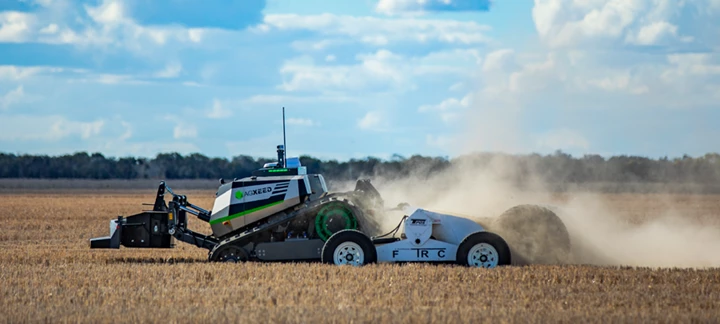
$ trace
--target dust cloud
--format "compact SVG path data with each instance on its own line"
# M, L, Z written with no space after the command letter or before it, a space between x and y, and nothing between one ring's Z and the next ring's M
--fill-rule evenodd
M703 268L720 266L720 230L717 219L709 224L703 224L704 217L709 219L715 211L698 211L698 204L691 201L673 202L670 194L665 198L656 194L606 194L580 190L557 192L532 175L520 186L509 179L516 167L508 160L499 158L481 168L472 159L453 164L450 168L430 176L423 174L393 180L370 176L373 184L381 194L387 207L393 207L402 202L426 209L470 218L485 226L511 207L526 204L546 206L558 215L566 227L570 235L572 249L570 259L565 263L603 265L657 267ZM388 213L380 221L384 231L388 231L397 226L403 215L398 213ZM618 199L624 204L633 204L628 211L621 206L612 206ZM638 201L637 196L652 196L648 201Z
M633 194L631 199L638 199L631 204L642 209L623 213L622 208L611 206L613 200L601 194L586 192L570 192L571 200L559 205L561 211L559 215L568 228L575 242L574 257L576 263L661 267L700 268L720 266L720 255L717 251L720 246L720 228L717 222L717 215L705 214L698 210L700 205L692 201L674 202L671 195L655 195L654 200L642 201L638 196L644 194ZM705 218L716 218L709 225ZM633 223L632 218L641 218ZM708 213L717 213L716 209Z
M430 210L469 217L483 224L491 221L513 206L527 204L547 206L559 216L570 234L572 250L570 259L565 263L624 266L699 268L720 267L720 203L712 204L715 208L703 208L699 201L714 201L707 196L691 195L683 200L675 199L673 195L628 193L606 194L591 190L569 189L559 192L553 184L542 182L537 170L522 168L505 155L497 155L488 163L470 157L457 160L447 169L431 175L420 167L409 177L391 180L369 175L388 207L404 202ZM497 151L509 140L508 147L518 148L523 139L516 136L493 136L477 129L493 123L492 129L503 129L506 133L523 134L512 130L519 129L511 117L517 116L517 109L506 114L496 111L488 116L499 116L504 126L484 117L482 113L469 114L467 119L474 126L461 138L465 153L486 151L485 146ZM402 215L382 219L382 226L388 230L396 227ZM517 184L519 173L523 181Z

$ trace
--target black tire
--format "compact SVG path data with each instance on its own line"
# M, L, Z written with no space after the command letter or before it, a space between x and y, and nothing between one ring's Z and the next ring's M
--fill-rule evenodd
M336 264L334 258L335 251L344 243L353 243L361 250L353 252L361 252L363 257L362 263L353 264L360 266L377 262L377 252L375 247L370 238L361 232L356 230L341 230L330 236L324 245L321 254L321 262L328 264ZM349 262L357 261L354 254L350 254L346 260ZM346 251L350 251L355 250L355 247L346 247Z
M247 262L249 258L247 253L244 248L231 244L222 247L213 253L210 257L210 261L217 262L229 262L234 263L243 262Z
M547 208L535 205L519 205L509 209L502 214L492 223L491 230L500 234L509 244L514 257L514 263L519 265L532 264L561 264L566 263L569 257L571 245L570 236L566 227L562 221L554 212Z
M478 261L484 262L489 261L493 261L493 258L497 258L497 264L494 266L489 266L485 268L493 268L497 266L511 265L511 251L504 239L495 233L483 231L470 234L463 239L458 247L456 258L456 263L465 266L479 266L476 264L471 264L468 259L468 255L475 246L483 243L491 245L495 250L496 254L490 250L490 253L484 253L480 256L488 259L485 260L477 259L472 263Z

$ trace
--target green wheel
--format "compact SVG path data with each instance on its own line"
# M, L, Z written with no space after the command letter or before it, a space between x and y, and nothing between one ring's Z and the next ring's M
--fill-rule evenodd
M342 203L336 202L328 204L320 209L315 218L315 231L322 240L325 241L336 232L349 229L354 230L358 229L358 221L353 212L349 207Z

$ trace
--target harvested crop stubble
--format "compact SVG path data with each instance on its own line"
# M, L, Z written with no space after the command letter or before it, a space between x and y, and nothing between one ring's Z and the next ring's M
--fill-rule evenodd
M409 321L472 322L476 316L494 320L527 319L531 321L566 320L582 317L600 321L615 320L708 320L720 316L720 271L595 268L578 266L509 268L490 270L421 265L395 266L380 265L361 268L332 267L315 264L224 264L182 263L168 264L118 263L98 264L79 262L37 265L2 263L2 278L7 284L0 289L2 298L0 315L12 321L61 319L71 321L107 321L112 317L125 321L156 321L261 320L288 322L342 322L349 318L359 321Z
M353 268L309 264L275 263L219 264L206 262L206 251L181 243L174 250L89 250L88 238L107 234L108 220L116 215L137 213L141 208L138 202L148 202L154 191L136 191L109 195L101 191L94 194L8 194L0 196L0 225L0 318L5 322L50 321L57 322L197 322L220 321L313 323L338 322L419 322L464 323L483 321L542 323L552 321L580 322L639 321L665 322L714 321L720 317L720 269L665 269L577 266L546 266L508 267L490 270L448 266L418 265L375 265ZM206 191L187 192L199 206L211 206L214 193ZM641 210L631 202L646 203L643 199L623 199L628 210ZM206 224L194 220L190 226L199 231L210 232ZM693 206L704 211L711 205Z

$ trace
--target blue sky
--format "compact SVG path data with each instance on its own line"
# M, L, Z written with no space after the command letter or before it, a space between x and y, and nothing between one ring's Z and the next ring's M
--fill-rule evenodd
M579 2L571 0L502 1L466 0L244 0L208 1L188 0L9 0L0 2L0 148L2 152L58 155L80 151L99 152L109 156L153 156L160 152L201 153L211 156L230 157L242 154L271 157L282 138L281 107L286 107L289 155L309 154L322 158L344 159L371 156L387 158L393 154L453 156L474 151L499 151L511 153L550 153L559 149L577 156L584 154L664 156L700 155L720 151L720 14L720 0L616 0Z

